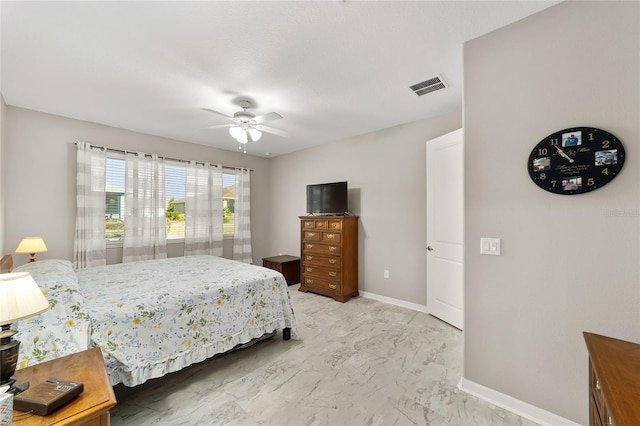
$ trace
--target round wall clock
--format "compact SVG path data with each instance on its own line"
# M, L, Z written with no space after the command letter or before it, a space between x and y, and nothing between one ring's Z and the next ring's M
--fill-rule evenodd
M546 137L536 145L529 156L528 169L531 178L541 189L558 194L570 195L579 194L595 190L607 184L617 176L623 167L625 156L624 147L617 137L606 131L600 129L588 127L573 127L556 132Z

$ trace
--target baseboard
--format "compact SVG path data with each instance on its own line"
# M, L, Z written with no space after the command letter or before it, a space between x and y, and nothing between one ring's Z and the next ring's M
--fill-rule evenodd
M373 293L363 291L359 291L360 296L366 298L375 300L390 304L407 308L413 310L425 313L428 313L426 306L409 302L380 295Z
M544 426L581 426L579 424L527 403L512 397L466 379L462 377L457 388L467 393L475 396L485 401L500 407L529 420Z
M579 424L532 405L512 397L463 378L462 377L457 387L465 392L534 422L544 426L582 426ZM363 297L398 306L425 313L428 313L426 306L363 291L359 291L360 295Z
M512 397L466 379L462 377L457 387L465 392L534 422L544 426L581 426L581 425L562 417ZM394 305L425 313L429 313L426 306L363 291L359 291L360 296L367 298Z

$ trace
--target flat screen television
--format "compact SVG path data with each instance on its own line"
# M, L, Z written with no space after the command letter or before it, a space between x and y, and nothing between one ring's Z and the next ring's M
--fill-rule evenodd
M307 196L307 214L333 215L341 215L347 213L348 209L348 186L346 181L344 182L338 182L308 185L306 186Z

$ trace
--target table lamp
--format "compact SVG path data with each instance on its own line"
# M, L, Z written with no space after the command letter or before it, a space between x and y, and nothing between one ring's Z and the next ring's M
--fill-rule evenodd
M12 378L15 371L18 359L20 341L11 338L18 332L9 328L14 322L42 313L51 306L44 296L41 290L28 272L12 273L0 274L0 386L13 386L16 380Z
M36 253L41 252L46 252L47 248L42 238L40 237L24 237L14 252L19 253L30 253L29 262L34 262L36 259Z

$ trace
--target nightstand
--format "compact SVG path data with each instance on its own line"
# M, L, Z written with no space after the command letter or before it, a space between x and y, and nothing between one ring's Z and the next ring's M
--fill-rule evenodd
M14 410L13 415L13 422L14 426L39 425L68 425L109 426L109 409L116 405L116 399L106 371L102 354L98 347L38 364L15 372L14 377L18 383L29 382L30 386L34 386L50 378L56 378L84 383L84 391L77 397L56 411L47 416L41 416L33 414L27 414Z
M278 271L283 274L288 285L291 285L300 282L300 258L298 257L287 255L280 255L271 257L263 258L263 267L264 267Z

